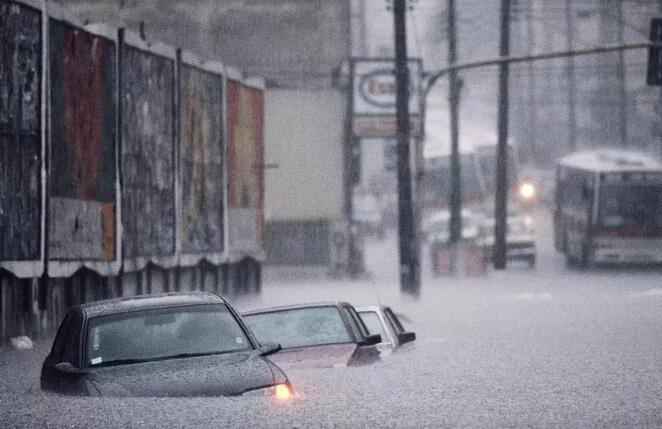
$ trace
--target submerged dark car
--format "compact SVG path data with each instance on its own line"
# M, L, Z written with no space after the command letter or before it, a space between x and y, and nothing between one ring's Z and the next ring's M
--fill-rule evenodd
M263 309L243 313L243 318L259 340L278 342L284 350L273 358L278 364L311 367L340 367L367 364L380 360L379 351L374 345L381 342L381 335L370 335L365 325L354 308L349 303L316 303Z
M63 321L55 338L51 351L43 363L41 375L41 386L43 390L78 396L137 396L160 397L226 396L246 395L288 397L293 392L284 371L265 357L280 350L280 345L272 343L259 344L244 324L238 314L224 298L212 293L177 293L102 301L77 306L70 310Z

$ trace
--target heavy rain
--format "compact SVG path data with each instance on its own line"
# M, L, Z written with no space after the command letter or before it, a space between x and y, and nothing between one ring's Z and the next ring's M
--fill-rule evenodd
M662 427L662 2L658 0L197 0L0 0L0 427Z

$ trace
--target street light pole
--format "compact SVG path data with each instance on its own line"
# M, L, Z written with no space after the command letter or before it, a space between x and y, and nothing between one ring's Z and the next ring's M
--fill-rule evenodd
M575 59L572 55L567 58L567 74L568 86L567 90L568 98L568 116L569 122L568 133L568 149L572 152L576 151L577 147L577 132L576 109L576 92L575 69ZM570 0L565 0L566 27L566 34L567 50L574 50L574 22L572 18L572 6Z
M450 123L451 152L450 157L450 189L449 196L450 222L449 241L453 247L452 252L455 257L457 253L457 245L461 240L462 223L461 214L462 197L461 196L461 171L459 149L459 133L458 118L459 88L456 70L452 69L449 73L449 89ZM448 0L448 61L450 66L455 65L457 60L456 37L455 0ZM453 263L452 270L456 269ZM454 263L456 258L452 258Z
M508 62L500 63L499 74L498 120L498 135L496 179L495 224L494 264L495 269L502 270L506 268L506 227L507 215L508 173L507 169L508 153L508 90L509 68ZM501 0L501 23L500 54L501 58L509 57L510 31L510 0Z
M397 92L396 96L397 144L397 157L399 212L399 221L398 225L399 239L400 285L403 292L417 295L419 291L419 271L417 241L414 226L414 217L412 199L412 190L410 160L409 88L409 72L407 64L406 31L405 15L406 11L406 0L393 0L395 39L395 68Z

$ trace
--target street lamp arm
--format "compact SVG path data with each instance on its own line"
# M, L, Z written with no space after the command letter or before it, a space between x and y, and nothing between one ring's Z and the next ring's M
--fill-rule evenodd
M655 47L661 48L662 44L658 43L643 42L601 46L583 49L576 49L550 52L538 54L501 57L465 63L454 64L430 74L427 80L422 99L426 99L429 92L437 80L452 70L458 71L495 65L499 65L505 63L515 63L536 61L575 56L591 55L610 52L627 50L644 49Z

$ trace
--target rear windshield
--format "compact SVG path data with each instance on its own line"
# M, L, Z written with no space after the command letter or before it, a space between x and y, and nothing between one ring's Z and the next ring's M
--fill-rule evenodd
M88 324L86 352L86 365L91 366L114 365L197 355L225 353L253 348L243 330L225 304L212 304L139 311L91 318Z
M339 343L347 343L352 342L350 335L338 309L332 305L327 307L315 307L295 309L248 315L242 317L260 342L272 341L280 344L284 348L290 348Z

